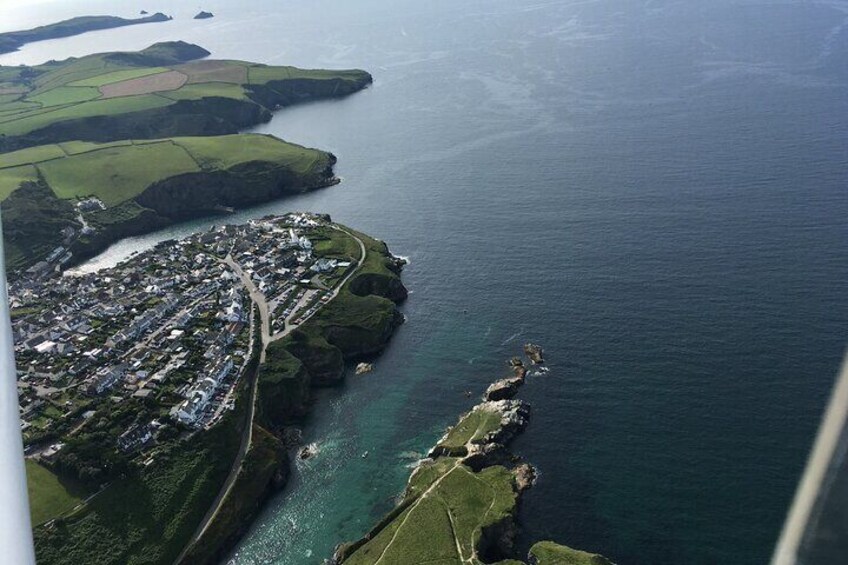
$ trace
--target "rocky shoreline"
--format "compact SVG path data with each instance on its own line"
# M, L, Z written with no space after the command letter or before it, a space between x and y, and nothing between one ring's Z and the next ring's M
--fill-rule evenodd
M358 275L347 283L350 295L341 308L318 317L290 340L285 339L273 343L274 347L269 349L266 364L260 367L256 419L253 424L265 440L265 446L257 451L251 464L245 466L244 475L239 477L241 496L233 497L226 512L219 513L224 518L194 543L180 563L219 563L238 543L266 503L286 486L291 473L291 460L308 459L320 452L319 443L304 445L299 427L311 408L311 390L318 387L339 385L343 382L347 366L353 366L364 358L371 359L385 348L402 321L397 305L407 296L399 277L403 263L392 255L385 244L360 233L370 251L381 258L385 271ZM337 318L353 316L352 320L369 313L381 321L367 332L341 338L325 332L326 324L342 329ZM363 276L387 278L397 283L354 285L358 278ZM367 299L370 310L359 310L359 299ZM384 316L374 316L375 303L380 303ZM372 291L362 297L357 294L357 288Z
M507 450L510 442L525 430L529 422L530 406L526 401L514 399L529 373L521 358L515 357L507 361L511 376L497 380L487 388L482 401L461 417L456 425L448 429L412 473L400 504L357 542L337 545L330 564L365 565L402 559L417 562L427 559L444 563L456 562L479 564L496 562L516 564L552 565L566 563L578 565L612 565L610 561L599 555L579 551L547 541L534 544L524 561L517 553L515 542L519 528L517 510L523 493L535 484L536 469ZM531 365L544 364L541 346L526 344L524 351ZM480 481L486 483L493 494L487 510L482 511L488 501L483 494L473 492ZM445 518L439 515L446 512L450 521L441 527L433 525ZM492 510L501 507L498 514Z

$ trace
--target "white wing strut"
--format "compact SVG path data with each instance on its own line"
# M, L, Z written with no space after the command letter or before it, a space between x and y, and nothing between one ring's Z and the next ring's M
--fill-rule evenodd
M28 498L17 390L17 381L6 279L5 262L2 243L2 223L0 220L0 553L0 561L11 564L31 565L35 563Z

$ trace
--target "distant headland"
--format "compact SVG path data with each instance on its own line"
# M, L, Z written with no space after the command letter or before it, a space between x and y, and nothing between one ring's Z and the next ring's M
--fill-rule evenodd
M129 19L113 16L81 16L27 30L8 32L0 34L0 54L19 50L24 44L40 41L68 37L94 31L141 24L163 22L173 19L159 11L155 14L139 18ZM143 10L141 14L147 14Z
M371 84L371 76L363 70L310 70L237 61L201 60L210 54L199 46L179 41L156 44L139 52L112 52L46 63L38 66L0 67L0 200L3 206L7 264L14 275L35 268L29 275L48 275L94 255L119 238L148 232L194 217L225 212L338 182L332 171L336 157L322 151L289 144L269 136L238 134L243 129L270 120L273 111L301 102L344 97Z

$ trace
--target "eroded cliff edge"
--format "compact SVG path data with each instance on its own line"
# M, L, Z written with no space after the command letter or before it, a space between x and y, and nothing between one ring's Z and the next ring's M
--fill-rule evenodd
M460 418L459 422L447 431L411 475L400 504L358 541L337 546L332 562L338 565L372 565L376 563L457 563L515 565L533 564L613 565L606 557L576 550L548 541L536 543L524 559L517 551L515 541L519 525L516 516L521 494L535 483L535 468L509 452L508 447L513 438L524 431L529 421L530 407L525 401L513 399L527 377L527 371L521 361L514 358L509 363L513 376L497 382L510 382L510 387L496 387L501 399L491 400L492 386L487 392L486 399Z
M208 530L186 553L181 563L213 564L223 559L247 531L267 500L286 486L290 473L291 444L286 444L288 426L301 424L311 408L311 393L314 388L342 384L349 365L359 359L374 356L383 350L404 320L397 306L407 297L407 291L400 279L403 261L393 256L385 243L361 233L350 230L366 247L366 259L358 272L345 284L336 298L300 328L268 347L266 361L257 369L257 413L253 426L259 440L247 455L247 461L234 489Z

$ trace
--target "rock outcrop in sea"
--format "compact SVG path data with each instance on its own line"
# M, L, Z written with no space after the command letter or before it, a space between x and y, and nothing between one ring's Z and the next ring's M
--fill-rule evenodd
M456 425L448 429L411 475L401 503L358 542L337 546L331 564L371 565L378 562L417 563L431 561L466 563L477 565L497 562L522 563L516 549L518 527L517 510L521 495L536 483L536 469L529 463L523 462L508 450L509 443L527 427L530 410L529 404L513 398L525 380L527 371L521 359L513 358L508 362L514 376L495 381L487 390L483 401L462 416ZM550 542L538 542L527 557L535 565L573 563L577 565L610 565L606 559ZM531 361L541 363L541 348L534 349Z
M534 365L544 364L543 351L542 347L538 345L530 343L524 344L524 353L531 361Z

